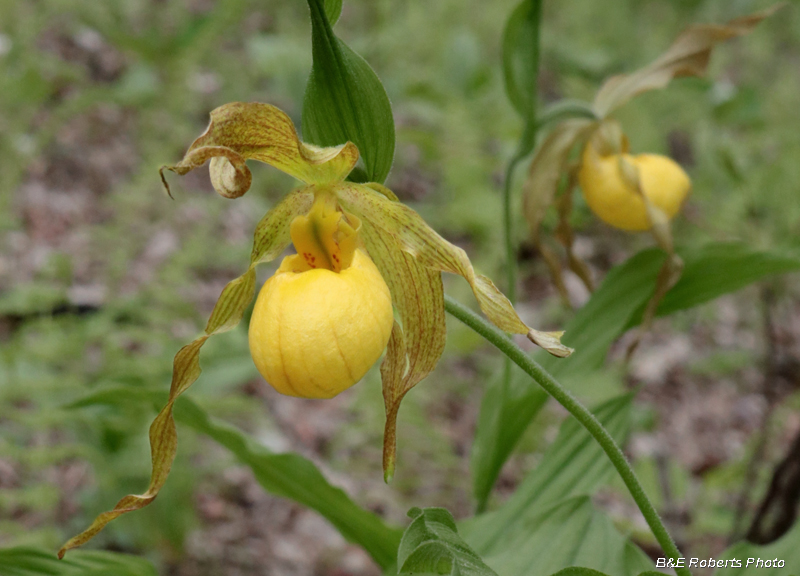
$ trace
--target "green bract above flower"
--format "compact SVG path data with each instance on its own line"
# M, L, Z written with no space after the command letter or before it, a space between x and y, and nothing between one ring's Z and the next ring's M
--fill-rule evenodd
M237 326L255 293L255 265L276 259L293 240L298 254L286 258L274 276L263 287L250 324L251 351L257 366L279 391L297 396L331 397L357 381L387 346L381 372L386 411L383 464L386 481L392 477L395 464L396 419L401 401L406 393L434 369L444 349L446 334L442 272L456 273L468 281L484 315L505 332L523 334L555 356L567 357L572 351L560 343L561 332L541 332L528 327L490 279L475 272L465 252L442 238L414 211L399 202L392 192L378 183L356 184L345 180L358 161L358 149L351 143L324 149L301 142L289 117L275 106L258 103L230 103L212 111L210 127L189 148L181 163L160 170L166 187L165 169L182 175L210 160L211 181L218 193L227 198L240 198L251 186L251 174L245 163L248 158L265 162L301 180L306 185L290 193L257 224L249 269L224 288L202 335L179 351L175 358L169 400L150 427L153 472L147 493L125 496L114 509L98 516L89 528L66 543L58 555L86 542L117 516L150 504L163 486L177 451L177 437L172 412L174 402L200 375L199 352L208 337ZM393 320L386 289L400 321ZM283 329L291 343L280 340Z

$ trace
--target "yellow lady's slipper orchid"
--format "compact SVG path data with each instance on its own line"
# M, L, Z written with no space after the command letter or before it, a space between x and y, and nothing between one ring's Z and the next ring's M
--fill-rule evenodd
M390 290L364 249L355 246L360 223L357 218L334 209L335 200L329 194L318 198L308 216L297 216L291 227L292 240L298 253L285 258L276 273L263 285L256 302L249 328L249 343L252 357L260 373L275 389L286 395L310 398L330 398L358 382L381 355L388 342L394 322Z
M651 229L652 223L647 211L642 194L670 220L678 213L691 188L690 179L683 169L671 159L661 155L651 154L629 155L626 150L616 154L601 154L591 139L584 148L578 180L587 203L593 212L607 224L626 231L642 231ZM630 178L626 173L625 163L633 167L638 174L638 190L636 177Z
M476 274L465 252L442 238L389 190L377 183L357 184L345 180L360 157L354 143L324 149L301 142L289 117L272 105L256 103L230 103L212 111L209 129L194 141L179 164L162 168L161 178L168 192L164 169L183 175L209 161L211 182L218 194L233 199L244 195L253 180L245 161L251 159L265 162L300 180L304 185L290 193L264 216L256 227L248 271L224 287L202 335L182 348L175 357L169 400L150 427L153 470L147 492L123 497L112 510L99 515L88 529L65 543L58 555L89 540L114 518L152 503L163 486L176 453L177 437L172 412L175 401L200 375L199 351L209 337L236 327L253 298L256 285L255 265L278 258L292 241L298 254L286 257L273 277L263 285L252 315L249 334L251 354L260 372L278 391L295 396L328 398L355 384L386 349L381 369L386 415L383 464L386 481L392 477L395 463L395 425L400 403L406 393L434 369L444 349L446 332L441 272L457 273L468 281L484 314L497 326L508 333L526 334L530 340L557 356L568 356L572 350L560 343L561 332L541 332L528 327L489 278Z

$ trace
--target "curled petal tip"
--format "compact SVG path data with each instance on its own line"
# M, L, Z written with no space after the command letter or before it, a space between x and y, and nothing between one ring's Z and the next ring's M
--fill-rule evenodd
M569 357L575 350L562 344L560 340L564 333L563 331L553 332L543 332L531 329L528 333L527 336L531 341L556 357L563 358Z
M164 173L165 170L171 170L172 167L164 165L159 168L159 173L162 183L167 194L170 198L174 200L174 197L172 196L170 188L165 176Z

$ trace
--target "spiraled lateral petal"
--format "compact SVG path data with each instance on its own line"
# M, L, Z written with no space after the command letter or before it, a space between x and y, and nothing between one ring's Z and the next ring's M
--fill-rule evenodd
M593 105L594 110L599 117L603 118L640 93L666 87L673 78L692 76L703 76L707 69L712 51L716 45L729 39L747 34L753 30L756 25L782 7L785 3L779 3L767 9L732 20L723 25L704 24L690 26L680 34L669 48L654 61L632 73L614 76L606 81L596 95Z
M361 236L370 255L390 289L392 300L402 323L402 327L395 322L381 370L386 416L383 459L385 481L390 481L394 472L396 456L396 420L401 401L407 392L428 375L435 367L444 350L446 335L443 286L440 272L422 265L406 252L393 236L386 233L365 218L362 223Z
M367 186L354 184L336 186L336 191L342 203L384 233L394 238L402 249L413 256L417 262L431 269L458 274L468 281L483 313L499 328L510 333L526 334L529 339L555 356L566 357L573 351L560 343L561 332L541 332L530 328L520 319L510 302L496 287L488 277L476 274L466 253L443 238L425 223L416 212L399 202L395 202Z
M172 412L176 399L195 382L201 373L199 358L200 349L210 336L230 330L238 324L246 308L253 298L256 280L255 267L258 263L274 259L285 249L289 242L289 227L294 217L308 212L314 199L309 187L291 193L267 213L257 225L250 265L243 275L228 283L223 290L208 321L204 334L185 346L176 354L173 365L173 377L168 401L150 427L152 471L150 483L146 492L140 495L129 495L122 498L112 510L98 515L89 528L66 542L58 553L59 558L63 557L67 550L80 546L97 534L110 521L125 513L140 509L153 501L166 481L177 451L177 434Z
M558 124L550 133L538 149L530 166L523 188L523 213L530 227L532 236L538 238L539 228L546 212L553 202L571 150L578 143L586 139L597 125L594 121L587 119L569 119Z
M163 172L169 170L183 175L212 159L210 170L212 185L223 197L234 198L241 196L249 189L252 175L244 162L250 158L270 165L308 184L343 181L355 166L359 156L356 146L349 142L339 146L322 148L301 142L289 116L275 106L263 103L248 103L234 102L218 107L210 113L211 120L206 132L194 141L179 164L162 167L162 180L169 191Z

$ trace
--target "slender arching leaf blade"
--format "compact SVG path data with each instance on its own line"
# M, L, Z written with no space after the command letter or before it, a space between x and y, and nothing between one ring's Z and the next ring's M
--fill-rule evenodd
M303 140L322 146L338 146L350 140L356 145L364 162L367 180L383 183L392 166L395 144L395 130L390 101L378 77L366 61L351 49L334 34L325 9L328 3L321 0L308 0L311 13L313 64L304 99L302 119Z
M526 122L533 122L536 114L540 24L541 14L541 0L523 0L512 12L506 24L503 37L503 70L506 93L513 106Z

